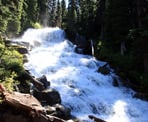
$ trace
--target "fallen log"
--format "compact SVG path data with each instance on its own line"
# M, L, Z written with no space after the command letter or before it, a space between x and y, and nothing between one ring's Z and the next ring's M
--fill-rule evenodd
M29 80L30 78L30 80L35 86L37 88L40 90L41 90L45 89L44 84L37 80L32 76L28 73L30 72L25 71L26 78L27 76Z

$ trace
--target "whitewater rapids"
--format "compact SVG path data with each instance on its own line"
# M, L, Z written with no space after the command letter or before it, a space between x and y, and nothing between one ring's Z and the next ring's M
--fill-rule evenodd
M64 31L58 28L45 28L41 29L28 29L21 38L14 40L17 41L30 42L30 51L28 55L28 63L24 64L25 68L29 70L35 77L41 77L42 75L46 75L49 82L51 82L51 87L59 91L62 100L62 104L70 108L72 112L71 114L77 117L83 121L91 122L87 115L93 115L109 122L148 122L148 102L137 99L132 97L134 93L133 91L129 89L122 86L116 87L112 85L113 80L113 76L117 77L113 72L108 75L104 75L97 72L98 67L102 66L105 63L97 60L92 57L87 55L77 54L74 52L75 46L69 41L65 37Z

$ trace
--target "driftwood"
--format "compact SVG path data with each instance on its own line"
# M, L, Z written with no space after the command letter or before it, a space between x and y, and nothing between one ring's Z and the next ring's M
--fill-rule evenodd
M46 89L44 87L44 84L37 80L26 71L25 70L25 74L31 81L35 86L37 88L40 90Z

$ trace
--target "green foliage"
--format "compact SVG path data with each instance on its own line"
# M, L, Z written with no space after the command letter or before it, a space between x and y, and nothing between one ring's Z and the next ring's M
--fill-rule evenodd
M10 12L8 7L2 5L2 2L0 5L0 26L1 24L0 28L0 32L5 32L6 31L8 22L10 18Z
M19 83L15 80L14 79L17 75L16 76L15 72L12 72L10 76L5 78L4 80L0 81L2 85L6 88L6 90L11 92L12 91L14 90L14 86L18 84Z
M8 91L10 91L14 90L14 86L18 83L16 80L16 78L24 72L23 63L23 56L20 54L15 50L11 47L5 47L4 42L4 41L1 37L0 42L0 83L1 83L5 86Z
M77 16L76 5L76 0L69 0L68 8L67 19L67 29L73 32L76 32L76 28L74 28L76 24L77 20Z
M48 2L49 12L49 26L54 27L56 26L56 0L52 0Z
M116 66L121 67L119 68L123 70L121 71L125 71L125 72L129 70L131 70L135 67L134 66L133 60L134 62L133 58L134 59L132 55L129 54L125 55L121 55L119 52L115 53L109 49L104 47L101 47L100 51L98 56L100 56L98 57L104 60L106 60L111 64L116 67Z
M61 14L62 11L61 8L61 4L59 0L57 2L56 18L56 26L61 27L62 16L62 12Z
M121 45L122 41L125 41L130 28L129 12L128 7L129 9L128 1L130 0L121 0L115 1L117 0L111 0L110 2L109 0L108 6L105 11L105 37L104 37L106 41L106 46L110 46L114 47L113 50L118 51L120 51L120 43Z
M37 23L33 23L32 25L35 29L39 29L43 27L42 26L40 23L36 22Z
M67 12L66 6L66 4L65 0L62 0L61 3L61 15L62 19L61 26L64 30L66 27L65 25Z
M28 27L41 28L40 23L45 26L49 25L53 27L58 26L63 28L67 33L68 37L72 42L75 38L75 33L77 32L82 35L83 35L89 40L90 38L94 40L103 40L101 41L95 42L95 56L100 59L100 58L110 62L113 65L121 68L122 70L118 73L124 77L127 77L127 75L137 83L139 82L141 85L139 86L145 86L146 82L144 74L143 59L144 55L147 51L148 25L148 13L147 15L148 7L148 0L97 0L68 0L68 6L67 8L65 0L4 0L0 0L0 33L10 36L10 34L18 34L28 28ZM12 77L12 72L15 72L17 76L23 72L22 63L22 57L17 54L12 48L6 48L3 41L0 36L0 76L1 80ZM125 46L126 50L123 56L120 54L122 41L125 42Z
M38 5L37 0L27 0L26 3L26 7L25 5L26 9L25 11L26 13L26 18L27 18L26 22L26 26L29 27L33 25L31 24L37 22L38 18L38 11L37 13L38 9Z

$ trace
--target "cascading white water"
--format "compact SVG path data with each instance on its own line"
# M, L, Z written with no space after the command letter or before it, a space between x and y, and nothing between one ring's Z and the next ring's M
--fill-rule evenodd
M28 63L25 64L25 66L34 76L39 77L44 74L51 83L51 87L52 87L58 90L61 96L62 100L62 104L63 104L71 108L73 115L85 121L90 121L87 115L94 115L107 121L108 122L148 122L148 102L143 101L132 97L134 92L131 90L121 86L117 87L112 86L113 81L112 76L115 76L114 72L109 75L104 75L97 72L98 67L102 65L105 62L97 61L93 57L86 55L76 54L74 51L75 46L72 43L65 39L64 35L64 31L58 28L45 28L43 29L30 29L25 32L21 39L16 40L19 41L25 41L30 43L33 47L28 56Z

